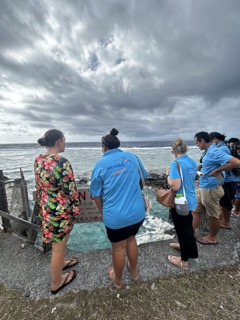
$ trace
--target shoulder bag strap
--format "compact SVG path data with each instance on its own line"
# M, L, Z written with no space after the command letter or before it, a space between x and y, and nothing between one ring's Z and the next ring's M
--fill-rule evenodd
M139 171L142 184L143 189L145 186L146 186L142 170L139 163L138 159L134 153L132 153L136 159L138 164L138 167Z
M183 180L183 176L181 167L178 161L176 160L177 165L179 173L180 173L182 183L183 193L184 197L186 198L185 188L184 187Z

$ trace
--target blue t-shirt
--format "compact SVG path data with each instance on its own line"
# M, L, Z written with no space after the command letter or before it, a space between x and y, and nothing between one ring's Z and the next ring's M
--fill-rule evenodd
M233 170L228 170L230 171L224 171L225 175L224 176L224 182L236 182L240 181L240 177L236 176L232 171ZM216 144L217 148L218 148L224 152L229 155L232 155L231 152L230 148L223 142L220 142Z
M191 211L192 211L196 208L197 204L195 189L195 181L197 170L197 163L187 155L183 155L174 160L171 165L170 168L169 178L171 179L175 179L179 178L181 179L180 173L179 173L176 161L177 160L181 168L183 177L183 183L190 212ZM178 193L184 194L182 185L182 181L180 188L175 192Z
M148 176L148 175L139 158L132 153L124 151L120 149L113 149L104 153L102 158L95 164L92 174L91 180L90 191L93 197L102 197L103 211L103 221L106 226L112 229L118 229L135 224L143 220L145 216L145 211L142 193L140 186L140 179L139 166L141 167L144 179Z
M209 176L209 172L210 173L221 166L223 166L233 157L220 149L222 148L217 148L215 144L211 144L213 145L210 145L206 152L205 156L203 158L201 171L203 174L199 179L199 187L205 189L211 189L216 187L222 184L222 179L220 179L213 175Z

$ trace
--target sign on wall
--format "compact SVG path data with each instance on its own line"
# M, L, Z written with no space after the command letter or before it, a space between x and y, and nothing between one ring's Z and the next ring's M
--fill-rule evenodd
M83 189L78 189L79 193L80 207L80 214L75 217L75 222L78 223L98 222L102 222L102 215L99 211L96 205L94 200L91 196L89 188L81 188Z

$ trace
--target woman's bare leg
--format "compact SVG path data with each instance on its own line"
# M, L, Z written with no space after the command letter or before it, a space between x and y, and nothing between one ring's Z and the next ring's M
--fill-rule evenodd
M52 285L51 290L55 290L59 288L63 283L67 275L62 274L62 271L64 263L64 259L66 250L66 246L69 236L68 234L61 242L57 243L52 243L52 257L51 261L52 281Z
M114 272L113 279L112 279L115 283L116 285L121 286L122 284L122 276L125 263L125 256L127 240L123 240L115 243L112 243L112 263Z
M131 276L133 280L137 280L138 278L138 269L137 265L138 259L138 248L135 236L132 236L127 239L126 251L130 265L130 270Z

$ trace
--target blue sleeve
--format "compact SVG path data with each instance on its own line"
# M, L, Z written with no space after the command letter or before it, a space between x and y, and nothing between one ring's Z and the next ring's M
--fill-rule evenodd
M225 152L218 149L214 149L212 160L213 161L217 164L221 163L219 164L222 166L224 166L232 157L233 156L226 153Z
M229 155L231 155L231 151L227 145L222 145L224 146L220 146L219 149L220 150L225 153Z
M101 177L99 168L96 166L95 166L92 172L90 188L90 192L93 197L98 197L102 195L103 189L103 181Z
M179 173L176 161L173 161L170 166L169 178L172 179L177 179L177 178L181 179L180 173Z

